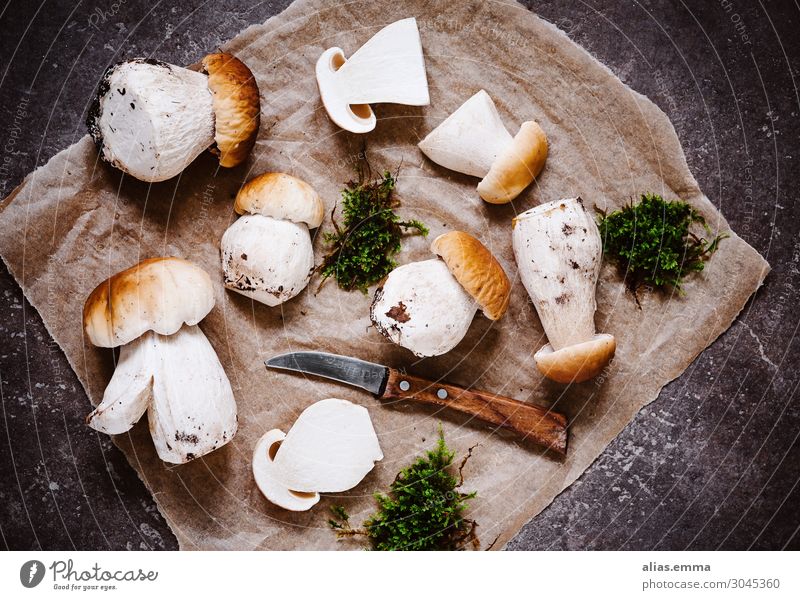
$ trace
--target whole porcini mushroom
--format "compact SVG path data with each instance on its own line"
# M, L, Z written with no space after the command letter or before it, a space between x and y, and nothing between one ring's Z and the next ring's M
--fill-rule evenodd
M596 310L595 290L601 265L602 243L597 225L579 197L550 202L531 209L517 216L513 222L513 248L521 279L535 306L549 342L535 354L534 358L538 369L547 377L561 383L582 382L596 376L614 356L616 345L614 335L595 333L594 315Z
M227 229L221 240L221 253L225 287L270 306L276 306L294 297L306 287L314 269L314 256L309 229L317 228L324 218L324 206L316 191L304 181L283 173L265 173L247 182L238 193L234 205L235 212L242 216Z
M437 356L448 352L464 338L476 312L480 309L488 319L497 320L506 312L510 297L511 285L501 265L481 242L469 234L461 231L454 231L438 236L431 245L431 250L442 258L405 264L393 270L376 292L370 311L371 321L385 337L421 357Z
M132 59L112 65L104 74L87 120L88 129L98 148L102 159L138 179L147 182L160 182L178 175L207 148L218 155L221 167L234 167L244 161L255 143L260 121L260 98L255 78L245 64L229 54L217 53L206 56L202 62L202 71L194 71L151 59Z
M87 418L87 425L108 435L127 432L147 410L150 431L158 456L165 462L181 464L208 453L230 442L237 430L237 408L229 381L215 352L197 324L215 305L211 280L206 272L188 261L172 257L149 259L115 275L99 285L90 295L84 306L83 317L84 331L93 345L108 348L121 346L118 363L101 402Z
M548 154L548 145L545 133L535 121L525 121L514 138L504 126L494 103L486 91L480 90L424 138L418 145L422 152L435 163L455 171L482 178L477 187L480 197L487 202L495 204L508 203L519 195L541 172Z
M321 55L316 64L316 76L323 104L331 120L341 128L354 133L367 133L376 127L376 118L369 104L376 103L392 103L416 106L426 106L430 103L423 52L415 18L407 18L390 24L379 31L347 60L341 48L335 47L329 48Z
M313 403L303 411L287 434L277 429L271 430L260 439L255 448L252 467L257 486L269 501L288 510L297 511L307 510L319 501L319 493L332 493L345 491L357 486L373 468L376 461L382 460L383 455L368 412L365 408L344 400L332 398Z

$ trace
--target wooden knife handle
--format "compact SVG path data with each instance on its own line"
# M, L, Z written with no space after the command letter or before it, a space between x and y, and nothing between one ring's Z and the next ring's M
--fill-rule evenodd
M564 455L567 447L567 418L563 415L537 406L487 392L464 389L453 385L432 382L418 377L403 374L390 367L385 390L381 397L387 399L398 399L441 406L475 417L481 420L510 430L521 436Z

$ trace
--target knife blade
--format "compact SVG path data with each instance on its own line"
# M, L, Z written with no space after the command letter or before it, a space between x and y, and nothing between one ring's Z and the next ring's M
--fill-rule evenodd
M382 399L395 399L434 405L463 413L505 429L563 455L567 447L567 420L564 415L544 408L488 392L466 389L446 383L429 381L386 366L350 357L320 352L302 351L276 356L265 361L266 367L314 375L362 388Z
M388 367L354 358L333 354L318 352L301 351L276 356L264 362L267 367L311 374L359 387L378 396L382 396L389 373Z

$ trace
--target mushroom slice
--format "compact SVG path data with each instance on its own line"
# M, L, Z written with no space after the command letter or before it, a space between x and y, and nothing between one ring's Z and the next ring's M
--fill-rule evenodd
M162 461L182 463L212 451L228 442L237 430L236 406L230 384L217 356L204 334L196 325L214 306L213 290L209 276L200 268L185 260L168 257L147 260L108 279L93 290L84 307L84 328L88 338L96 346L115 347L123 344L117 369L105 392L103 400L87 418L88 426L100 431L115 435L129 430L146 409L155 447Z
M542 170L548 153L547 137L535 121L524 122L516 136L512 137L503 124L495 105L488 93L481 89L424 138L418 145L422 152L434 162L452 170L482 178L476 189L483 200L497 204L510 202L526 188Z
M595 336L594 316L596 308L595 289L600 269L602 246L599 230L579 197L551 202L526 211L513 220L513 248L521 279L533 302L550 343L535 354L536 365L543 374L562 383L585 381L597 375L613 356L616 348L613 335Z
M262 436L256 444L253 456L252 467L255 480L260 492L271 502L289 511L307 511L320 501L319 493L296 492L289 489L276 479L274 461L277 453L286 436L280 429L273 429Z
M393 103L417 106L427 106L430 102L421 42L415 18L407 18L390 24L379 31L347 60L339 47L330 48L321 55L316 64L316 76L323 104L331 120L341 128L354 133L367 133L375 128L376 118L369 104L375 103Z
M355 487L374 467L374 463L382 459L383 455L367 409L348 401L332 398L317 402L304 410L292 427L277 452L273 466L276 479L289 489L299 492L341 492Z
M307 285L314 267L313 249L308 228L305 224L282 220L256 214L241 217L226 230L221 242L222 261L225 287L270 306L276 306L298 295Z
M304 181L283 173L264 173L247 182L238 193L234 205L237 214L245 214L227 229L221 241L222 263L226 287L270 306L276 306L296 296L307 286L314 268L314 259L309 227L317 228L323 220L324 206L317 192Z
M133 59L113 65L105 73L87 119L88 129L99 149L101 158L121 170L142 181L160 182L178 175L205 150L214 147L223 167L231 167L243 162L254 144L259 126L260 104L258 89L252 74L242 62L227 54L211 54L203 60L204 73L149 59Z
M371 320L382 334L395 343L408 349L420 357L441 355L452 349L464 338L478 308L477 303L451 274L446 264L437 258L403 265L392 271L376 294L370 310Z

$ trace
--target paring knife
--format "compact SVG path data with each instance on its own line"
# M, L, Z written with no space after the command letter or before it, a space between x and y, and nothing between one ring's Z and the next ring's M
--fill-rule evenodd
M435 405L455 410L475 417L488 423L510 430L523 437L565 455L567 444L567 420L565 416L537 406L487 392L465 389L452 385L434 382L402 373L396 369L350 357L320 352L301 351L280 355L265 361L266 367L294 371L318 376L359 387L374 394L382 399L396 399Z

